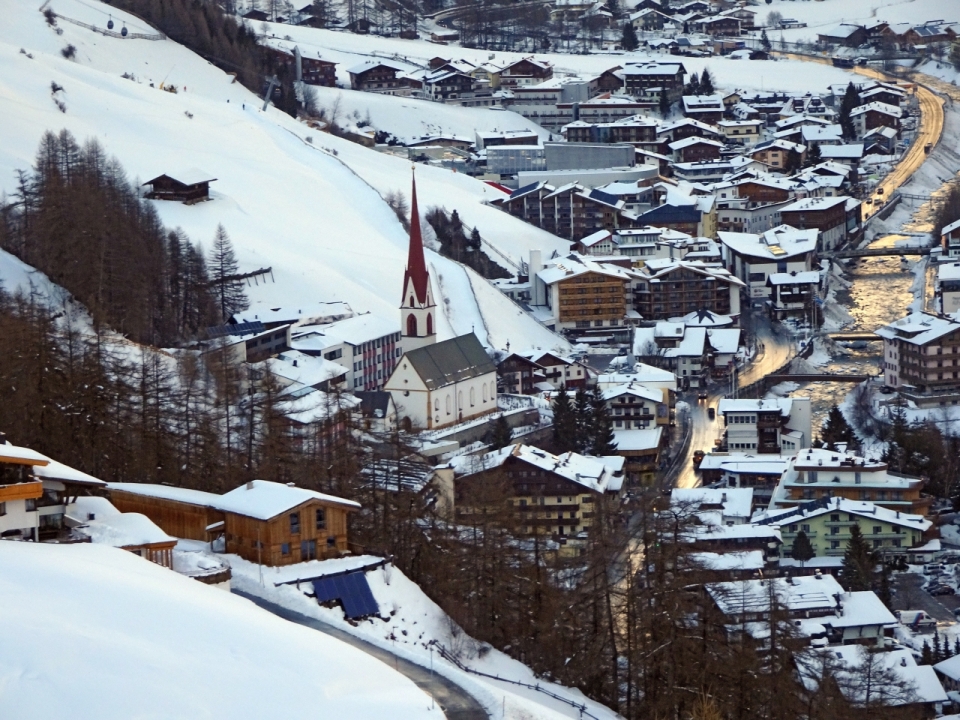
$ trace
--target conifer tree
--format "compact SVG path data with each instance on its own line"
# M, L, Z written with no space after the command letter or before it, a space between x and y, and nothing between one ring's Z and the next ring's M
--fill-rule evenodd
M624 23L621 44L623 50L628 51L636 50L639 44L635 29L631 21Z
M838 406L834 404L829 411L828 416L821 429L821 438L826 445L831 448L835 448L837 443L852 443L855 439L852 429Z
M228 235L226 231L222 225L218 225L210 255L209 265L210 279L211 284L215 291L218 312L221 320L226 321L234 314L246 309L249 305L244 290L243 281L236 277L239 273L239 266Z
M572 450L575 446L577 427L576 417L568 393L563 388L556 396L553 403L553 436L556 452L561 453Z
M866 591L871 589L872 581L877 560L874 552L870 549L862 535L859 525L855 523L850 528L850 538L843 558L841 582L847 591Z
M960 636L956 636L954 644L952 654L955 656L960 654Z
M699 95L701 92L700 80L698 75L695 71L691 76L687 84L683 90L683 95Z
M594 434L594 422L592 405L588 394L583 386L576 390L574 402L574 411L576 418L575 450L580 453L587 452L592 445Z
M495 450L499 450L511 444L512 436L512 431L504 415L500 414L494 422L492 430L492 438L491 447Z
M838 116L838 122L841 127L844 139L851 140L855 138L856 134L850 114L860 103L859 94L851 81L847 87L844 96L842 100Z
M599 385L595 385L591 396L592 414L592 430L591 445L589 449L591 454L597 456L606 456L615 454L617 446L610 416Z
M760 40L761 46L765 52L769 52L771 49L771 44L765 29L762 31Z
M661 117L666 118L669 116L671 105L668 91L665 87L661 87L661 90L659 98L659 109Z
M935 663L934 654L931 649L928 641L925 639L922 646L920 665L932 665Z
M812 144L808 150L806 160L806 166L811 167L819 164L822 160L822 153L819 144Z
M790 557L795 560L801 563L802 568L805 562L814 557L814 549L806 533L801 529L794 540L791 551Z
M706 67L700 75L699 84L699 94L706 95L712 95L715 90L712 79L708 69Z

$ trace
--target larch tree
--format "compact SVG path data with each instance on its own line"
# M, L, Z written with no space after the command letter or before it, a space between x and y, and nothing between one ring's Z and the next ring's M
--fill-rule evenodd
M249 307L242 280L238 279L239 267L229 236L222 225L218 225L209 258L208 268L210 275L210 282L213 288L221 321L226 321L233 315Z

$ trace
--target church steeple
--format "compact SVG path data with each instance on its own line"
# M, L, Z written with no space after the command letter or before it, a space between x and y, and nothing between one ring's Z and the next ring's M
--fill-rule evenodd
M412 187L411 215L408 256L403 285L403 294L401 304L401 321L402 347L405 352L436 342L436 310L424 255L415 179L414 175Z

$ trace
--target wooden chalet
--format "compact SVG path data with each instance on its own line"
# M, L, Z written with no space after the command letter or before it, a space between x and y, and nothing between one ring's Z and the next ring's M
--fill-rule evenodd
M360 508L359 503L290 485L255 479L223 495L166 486L131 483L114 483L109 485L110 500L121 512L138 512L148 517L167 533L177 537L207 541L222 540L224 552L236 554L249 561L271 566L287 565L314 559L338 557L355 549L348 541L347 515Z
M498 385L498 391L510 394L520 394L529 395L538 392L536 384L545 381L545 371L543 367L530 359L512 352L497 365Z
M337 63L321 58L315 50L309 50L305 52L301 50L301 74L303 82L310 85L336 87L336 67ZM294 75L296 71L294 49L283 45L266 46L266 50L270 53L277 62L285 67Z
M403 67L384 61L367 61L348 70L351 81L351 88L355 90L393 94L408 84L400 76L404 71Z
M210 174L197 169L189 169L178 173L176 177L171 175L163 174L145 182L144 186L151 185L151 190L144 196L149 199L179 201L189 204L209 199L209 184L217 179Z
M254 9L242 15L243 19L258 22L265 22L269 20L269 17L267 13L260 10Z
M520 86L536 84L553 78L553 67L548 63L536 61L532 58L524 58L503 68L500 73L500 86L506 88L514 88Z

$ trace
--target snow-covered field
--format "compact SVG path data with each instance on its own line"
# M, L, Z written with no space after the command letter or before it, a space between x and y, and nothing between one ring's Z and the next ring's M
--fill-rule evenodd
M340 641L280 619L244 600L177 574L120 549L94 544L59 545L4 542L0 558L1 635L5 649L0 655L0 716L24 720L70 717L82 720L129 720L133 718L244 718L319 717L365 720L442 720L443 714L418 687L385 664Z
M407 247L407 235L381 196L393 191L410 195L410 163L310 129L273 108L261 113L259 100L218 69L174 42L112 39L61 20L59 36L32 4L6 3L7 30L0 39L0 104L3 108L3 141L0 145L0 191L12 192L16 169L29 168L43 131L67 128L81 141L95 137L139 181L197 166L218 179L212 185L213 201L192 206L166 202L155 203L163 221L171 227L181 226L193 239L209 245L218 222L224 225L233 240L243 271L272 266L275 282L249 287L250 299L274 306L346 299L355 309L396 318ZM433 252L427 252L435 280L442 275L458 293L444 298L444 314L437 326L442 338L487 327L486 340L493 346L564 348L564 341L544 329L498 292L479 291L480 301L467 288L486 285L482 278ZM483 204L498 191L472 178L443 169L423 167L417 171L420 209L439 206L458 210L468 228L477 227L484 239L517 264L535 247L548 254L569 248L566 242ZM142 22L91 0L53 0L52 9L64 16L104 27L108 11L133 32L149 31ZM62 85L66 112L61 114L51 97L50 82ZM65 60L59 52L69 43L77 47L76 61ZM158 89L160 82L180 88L176 95ZM506 114L490 112L492 128Z
M258 566L233 555L228 555L235 587L311 617L317 618L423 666L432 666L435 671L451 679L478 699L497 720L569 720L581 717L575 708L537 691L467 673L441 658L437 651L430 652L430 641L437 641L447 649L459 654L462 663L475 670L521 682L537 685L579 704L586 703L588 712L601 720L613 720L618 716L606 707L590 700L577 690L538 679L528 667L499 651L464 634L432 600L399 570L390 564L365 573L383 618L370 618L354 623L346 622L342 609L321 607L294 585L273 586L277 582L287 582L298 577L308 577L341 570L340 561L313 562L281 568L263 568L263 586ZM183 547L200 547L199 543L180 541ZM311 587L305 582L302 589L307 590Z

